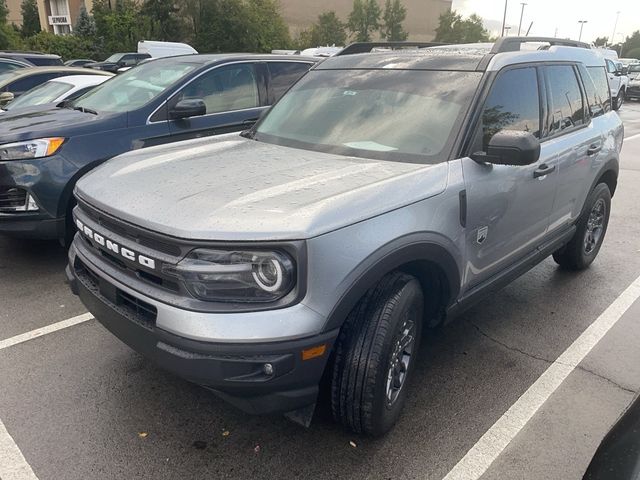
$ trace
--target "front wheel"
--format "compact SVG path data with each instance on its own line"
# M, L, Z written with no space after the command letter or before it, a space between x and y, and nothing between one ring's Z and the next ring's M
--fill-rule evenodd
M553 258L560 266L572 270L579 270L586 269L595 259L602 245L606 232L610 215L611 201L611 192L606 184L600 183L593 190L587 200L586 208L578 222L576 231L569 243L553 254Z
M416 278L400 272L392 272L385 277L363 297L348 317L337 341L331 383L331 403L334 419L354 432L377 436L384 434L394 425L402 410L407 396L407 384L412 374L421 336L424 301L421 286Z
M626 92L624 88L618 92L618 94L614 100L614 110L619 110L623 104L626 96Z

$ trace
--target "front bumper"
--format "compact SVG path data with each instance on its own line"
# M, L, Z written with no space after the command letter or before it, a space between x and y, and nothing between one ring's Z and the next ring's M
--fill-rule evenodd
M77 294L97 320L124 343L153 361L161 367L187 380L209 388L233 405L248 413L261 414L288 412L313 404L316 400L319 383L338 332L334 331L301 339L273 342L247 343L229 343L188 339L158 327L153 318L154 307L141 295L131 295L120 290L114 281L94 268L87 259L78 256L76 249L72 246L70 252L70 262L66 270L67 278L73 292ZM324 354L304 361L302 352L321 345L325 346ZM242 322L242 314L229 314L229 322ZM266 367L272 369L272 373L267 373Z
M22 195L28 195L34 200L38 207L37 211L22 211L10 212L3 208L0 212L0 234L4 234L19 237L49 239L62 238L65 233L65 222L66 206L63 200L69 193L69 183L78 172L78 168L59 155L55 155L47 158L28 160L0 161L0 207L5 206L7 191L17 190Z
M640 97L640 85L635 85L633 86L629 86L626 91L626 94L627 98L634 98L639 99Z

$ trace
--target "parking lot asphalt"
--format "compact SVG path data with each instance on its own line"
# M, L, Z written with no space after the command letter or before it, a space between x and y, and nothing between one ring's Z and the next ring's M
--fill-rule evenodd
M38 479L304 478L438 479L446 476L541 376L598 319L640 275L640 137L640 103L626 103L621 111L627 139L623 150L619 183L614 199L607 238L596 262L586 271L575 275L558 269L550 258L440 331L432 333L424 343L407 406L397 426L383 439L369 439L350 435L332 423L323 407L307 430L279 417L250 417L232 408L209 392L166 373L123 345L93 320L0 349L0 420ZM640 301L636 301L512 438L482 476L487 479L580 479L601 438L640 388L640 325ZM0 239L0 341L85 313L84 308L64 284L65 250L53 243ZM10 456L0 451L0 477Z

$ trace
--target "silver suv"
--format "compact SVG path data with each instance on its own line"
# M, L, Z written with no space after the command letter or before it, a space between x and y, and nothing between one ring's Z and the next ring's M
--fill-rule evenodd
M511 37L489 46L419 48L351 54L352 48L313 67L250 131L138 150L112 159L77 182L75 222L79 231L69 252L68 278L73 289L99 321L125 343L180 376L210 389L250 414L282 412L302 423L310 422L321 383L329 389L334 418L354 431L378 436L392 427L405 403L421 338L429 327L438 326L551 255L564 268L578 270L590 266L603 243L617 179L624 127L611 105L604 60L586 45L557 39ZM522 43L543 42L541 49L520 49Z

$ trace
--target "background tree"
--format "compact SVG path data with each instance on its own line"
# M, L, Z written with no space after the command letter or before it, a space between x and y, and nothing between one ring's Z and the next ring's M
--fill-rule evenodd
M93 38L96 34L96 26L95 22L93 18L88 12L83 2L80 8L78 19L73 31L75 35Z
M382 38L391 41L403 41L407 39L409 33L404 30L402 25L406 17L406 8L401 4L400 0L386 0L383 18L383 24L381 30L381 34Z
M594 45L598 47L605 46L606 46L608 41L608 37L604 36L606 37L597 37L594 42Z
M381 10L376 0L354 0L352 12L349 15L347 24L349 29L355 37L355 41L364 42L371 41L371 34L380 28L379 19L380 21Z
M619 51L621 57L639 58L637 54L637 50L640 49L640 30L636 30L631 36L626 37L625 41ZM633 53L633 55L629 54Z
M140 13L148 19L149 23L149 35L155 39L166 41L180 41L185 37L182 19L178 15L180 9L173 0L146 0L143 5Z
M461 15L454 10L442 14L439 18L439 24L436 31L435 41L447 43L467 43L484 42L489 41L490 37L489 32L484 28L482 18L475 14L470 15L468 19L463 19Z
M22 0L21 5L22 22L21 33L23 37L29 37L38 33L41 31L40 20L38 11L37 0Z
M297 47L300 49L323 46L342 46L346 44L346 25L340 20L335 11L328 11L319 15L316 23L312 25L310 29L301 32L297 40Z

